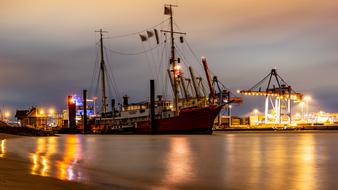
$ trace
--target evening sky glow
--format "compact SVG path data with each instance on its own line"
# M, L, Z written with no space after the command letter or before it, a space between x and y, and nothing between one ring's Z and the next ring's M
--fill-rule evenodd
M312 95L318 110L338 111L338 81L335 76L338 71L338 13L338 2L329 0L318 1L310 0L200 0L178 0L174 1L152 0L38 0L0 0L0 90L0 104L12 109L26 108L33 105L55 106L59 109L66 105L65 98L68 94L77 93L90 86L96 54L97 35L94 31L100 28L109 31L110 36L140 31L161 22L167 17L163 13L163 6L166 2L180 5L175 10L175 19L181 30L188 33L187 37L196 54L207 57L211 69L226 86L234 90L250 88L267 74L271 69L276 67L280 75L299 92ZM121 94L127 94L132 97L131 101L139 101L148 96L148 84L151 77L144 56L131 56L112 55L109 64L113 65L114 74ZM112 49L130 52L138 51L141 46L138 38L123 38L116 41L108 40L107 43ZM245 97L243 106L234 108L242 115L257 107L263 109L264 97Z

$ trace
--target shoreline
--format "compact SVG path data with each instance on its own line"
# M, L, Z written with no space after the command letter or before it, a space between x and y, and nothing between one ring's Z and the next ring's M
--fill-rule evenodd
M35 175L30 174L28 169L29 165L18 158L11 158L5 157L0 159L0 185L1 189L12 190L34 190L41 189L58 190L63 189L80 190L85 189L83 190L98 189L104 189L101 187L96 187L98 186L82 183L69 181L65 181L51 177L46 177ZM20 138L23 136L14 135L10 134L0 133L0 140L16 138Z
M147 189L144 187L148 187L152 186L148 184L146 185L142 183L135 185L135 181L130 181L134 184L127 184L130 179L118 178L111 177L111 180L115 180L115 185L101 184L94 184L62 180L56 178L50 177L45 177L37 175L33 175L29 173L30 164L26 163L24 160L19 157L13 156L8 157L0 158L0 185L1 189L10 190L14 189L17 190L25 189L30 190L44 189L55 190L71 189L72 190L87 190L96 189L100 190L111 189ZM242 134L268 132L267 133L293 132L300 133L312 132L316 133L329 132L333 132L326 130L311 130L286 131L280 130L282 131L261 131L255 130L247 131L241 130L243 131L213 131L219 134L224 134L223 132L230 134L234 133ZM24 138L24 136L0 133L0 141L5 139L8 140L15 138Z

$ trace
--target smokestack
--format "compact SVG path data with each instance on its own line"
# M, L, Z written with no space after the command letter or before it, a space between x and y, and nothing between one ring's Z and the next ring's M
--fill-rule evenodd
M123 106L127 106L129 104L128 101L129 97L126 95L124 96L123 97Z
M112 118L114 118L115 114L115 99L112 99L111 102L111 108L112 114Z
M76 119L75 121L76 113L76 106L75 101L74 101L72 96L68 96L68 108L69 124L69 128L74 129L76 128Z

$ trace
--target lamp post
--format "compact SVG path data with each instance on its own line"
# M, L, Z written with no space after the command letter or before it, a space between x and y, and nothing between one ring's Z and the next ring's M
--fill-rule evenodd
M10 113L9 112L5 112L4 117L5 115L5 121L8 122L9 121Z
M94 108L93 109L95 117L96 115L96 105L97 97L93 97L93 104ZM113 112L113 114L114 114L114 113Z
M308 122L310 110L309 109L309 100L310 102L312 98L309 96L305 96L304 98L306 105L306 113L307 117L306 119Z
M300 102L301 110L301 119L303 122L304 118L304 105L305 103L304 102Z
M231 113L232 105L229 105L229 126L230 128L232 124L231 119Z
M254 122L255 120L255 125L258 125L259 123L259 119L258 115L259 111L258 109L255 109L251 112L253 112L255 118Z
M50 117L50 123L51 121L50 125L51 124L50 126L55 126L55 117L54 113L55 115L55 111L52 107L50 110L49 108L49 112L48 116Z

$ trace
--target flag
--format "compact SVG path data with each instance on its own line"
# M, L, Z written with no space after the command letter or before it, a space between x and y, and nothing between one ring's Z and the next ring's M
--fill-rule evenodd
M154 29L155 36L157 44L159 44L159 38L157 29Z
M164 10L164 14L166 15L170 15L171 13L171 7L166 7L165 5Z
M140 37L142 42L145 41L147 41L147 36L145 35L139 34Z
M151 31L146 31L147 33L148 38L150 38L154 36L154 33Z

